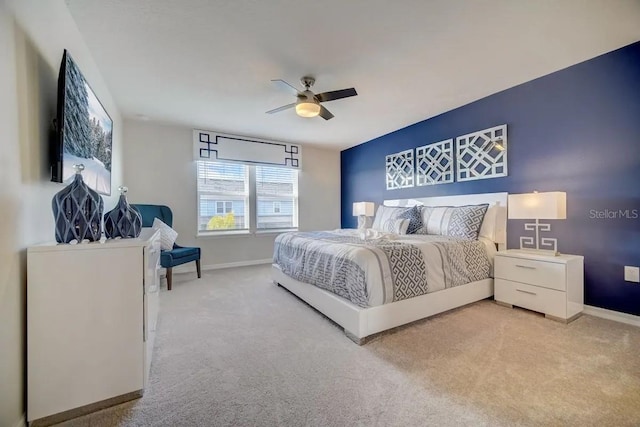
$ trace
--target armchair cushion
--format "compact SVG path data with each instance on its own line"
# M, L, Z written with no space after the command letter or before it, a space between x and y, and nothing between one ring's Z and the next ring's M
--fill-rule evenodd
M174 244L174 249L170 251L162 251L161 256L161 263L163 267L178 265L184 263L195 260L200 258L200 248L196 247L182 247Z

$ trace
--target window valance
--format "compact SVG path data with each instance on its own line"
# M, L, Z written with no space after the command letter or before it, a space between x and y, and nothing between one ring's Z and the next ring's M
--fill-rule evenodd
M271 165L297 169L301 169L301 149L300 145L232 135L196 129L193 134L194 159L210 161L230 161L243 163Z

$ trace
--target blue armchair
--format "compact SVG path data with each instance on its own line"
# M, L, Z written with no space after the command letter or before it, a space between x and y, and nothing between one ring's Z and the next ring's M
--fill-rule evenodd
M201 252L199 247L184 247L174 244L173 250L162 250L160 262L162 267L166 268L167 287L168 291L172 289L172 268L192 261L196 261L197 277L201 279L201 267L200 260ZM142 217L142 227L151 227L155 218L159 219L168 225L172 227L173 215L171 209L165 205L132 204L140 213Z

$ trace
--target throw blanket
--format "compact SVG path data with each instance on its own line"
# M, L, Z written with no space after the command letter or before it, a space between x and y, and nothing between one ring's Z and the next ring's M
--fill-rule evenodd
M308 283L336 294L361 307L373 306L401 300L483 279L490 277L491 266L484 243L477 241L442 236L422 235L397 235L381 233L362 234L356 230L338 230L330 232L296 232L281 234L275 240L274 261L285 274L299 281Z

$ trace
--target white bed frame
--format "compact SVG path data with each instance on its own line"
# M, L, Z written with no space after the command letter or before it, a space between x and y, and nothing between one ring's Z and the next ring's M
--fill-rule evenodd
M373 307L361 308L334 294L309 284L295 280L283 273L277 265L272 265L272 278L274 282L287 289L332 320L344 328L345 334L359 345L365 343L365 338L371 335L493 296L493 278L486 279L400 301ZM486 220L495 221L494 227L490 227L492 238L501 250L506 244L507 193L486 193L480 194L393 200L383 202L389 206L412 206L418 204L429 206L458 206L472 204L490 203Z

